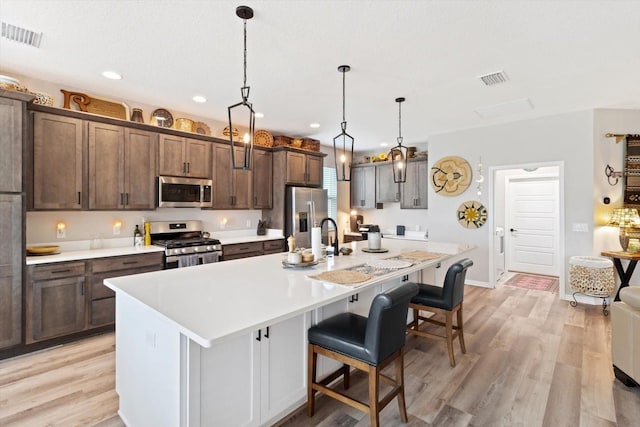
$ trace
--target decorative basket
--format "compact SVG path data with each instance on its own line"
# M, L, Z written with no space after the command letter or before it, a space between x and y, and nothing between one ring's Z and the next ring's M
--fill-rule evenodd
M320 151L320 142L317 140L309 138L304 138L302 142L302 144L301 148L306 150L318 152Z
M612 261L606 258L601 257L579 256L575 256L570 258L570 279L569 284L572 289L577 292L592 296L603 297L610 296L615 287L615 279Z
M269 132L265 130L256 130L254 133L254 143L257 145L267 147L272 147L274 143L274 139L273 135Z
M273 137L274 138L273 145L274 147L283 146L291 146L292 140L294 140L290 137L285 136L281 135L278 135Z

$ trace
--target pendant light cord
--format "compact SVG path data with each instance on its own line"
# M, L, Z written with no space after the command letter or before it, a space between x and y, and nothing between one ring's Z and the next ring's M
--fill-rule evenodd
M246 27L247 21L245 18L244 21L244 70L243 68L244 74L244 79L243 86L246 87L247 75L247 31Z
M342 121L346 123L345 114L345 80L346 70L345 70L342 72L343 76L343 94L342 92L343 97L342 101L343 110L343 114Z
M400 146L402 143L401 126L401 106L402 102L398 102L399 108L399 131L398 142Z

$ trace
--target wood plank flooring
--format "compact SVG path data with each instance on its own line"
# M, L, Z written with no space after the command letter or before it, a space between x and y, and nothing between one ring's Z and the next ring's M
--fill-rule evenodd
M410 426L636 426L640 417L640 387L628 388L614 379L611 366L610 345L610 318L602 315L601 307L580 305L574 308L553 293L500 286L493 290L467 286L465 293L465 338L468 353L463 355L455 343L457 367L450 368L444 342L415 337L408 337L405 364L406 395ZM120 427L124 425L117 415L118 400L114 388L114 337L111 333L48 350L0 362L0 426L85 426ZM281 422L280 426L367 426L370 421L365 414L324 396L319 396L315 417L308 418L303 407ZM396 403L392 402L381 412L381 425L386 426L402 426ZM351 395L366 401L367 391L366 379L359 373L352 376Z

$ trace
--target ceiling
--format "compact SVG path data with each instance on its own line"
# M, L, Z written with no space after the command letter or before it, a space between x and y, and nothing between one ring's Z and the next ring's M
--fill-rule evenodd
M125 99L222 121L226 120L226 107L239 101L242 82L242 20L235 15L235 7L245 3L253 8L256 16L247 23L248 82L255 110L265 114L255 126L277 133L315 138L328 145L340 131L342 76L336 68L343 63L353 67L346 75L346 116L349 132L355 139L356 151L377 150L383 141L393 145L398 134L398 107L394 98L407 97L402 107L402 133L405 144L425 143L434 134L593 108L640 108L640 1L451 1L277 0L261 1L151 0L0 0L0 20L44 34L39 49L0 38L0 71L55 82L60 82L114 99ZM509 79L506 83L486 87L477 76L503 69ZM482 118L474 110L496 106L506 114ZM100 72L113 69L125 77L120 81L106 80ZM514 100L534 108L516 113L508 108ZM209 102L197 105L191 97L203 94ZM321 123L318 129L309 128L311 122Z

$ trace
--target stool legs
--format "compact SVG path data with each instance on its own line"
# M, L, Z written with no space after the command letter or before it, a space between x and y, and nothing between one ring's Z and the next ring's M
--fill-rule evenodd
M375 427L379 426L379 409L378 405L379 385L379 372L378 367L370 366L368 375L369 389L369 410L371 427Z
M463 327L463 322L462 303L455 307L450 311L432 307L424 306L412 303L409 307L413 309L414 315L414 320L407 325L406 331L411 334L429 338L437 338L446 340L449 361L451 366L455 367L456 363L453 348L453 340L458 337L461 347L462 353L466 353L466 347L464 342ZM427 332L419 330L420 320L446 328L444 335ZM429 317L420 316L420 309L444 316L444 321L437 320L433 318ZM456 313L457 325L453 325L453 314Z
M307 380L308 384L308 397L307 402L308 416L310 417L314 415L315 409L315 395L316 391L313 387L313 385L316 381L317 354L314 350L314 346L312 344L308 344L308 376Z
M461 303L458 311L457 312L457 321L458 331L459 335L458 335L462 353L466 355L466 348L464 340L463 325L463 303Z
M398 405L401 418L404 423L408 422L405 400L405 396L404 389L405 391L404 380L404 355L403 353L395 362L396 373L395 374L397 383L400 388L398 395ZM404 348L400 352L404 353Z

